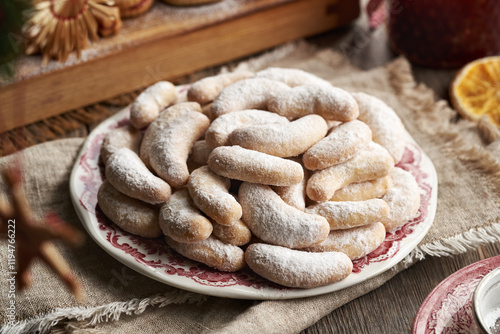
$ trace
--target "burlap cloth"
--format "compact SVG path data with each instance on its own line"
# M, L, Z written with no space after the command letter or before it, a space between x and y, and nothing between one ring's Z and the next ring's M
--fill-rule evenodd
M147 278L124 266L106 253L89 238L84 246L75 250L58 245L59 249L83 282L88 298L84 305L78 305L60 281L44 266L38 263L33 266L33 284L28 290L16 296L18 326L10 329L22 332L39 329L43 332L50 328L66 332L86 328L85 332L92 328L91 332L142 333L164 332L169 333L295 333L311 325L338 307L380 286L406 267L425 256L441 256L461 253L487 242L500 242L500 140L495 128L479 126L463 120L456 121L456 113L443 101L435 102L432 91L414 82L409 65L405 59L400 58L384 67L365 72L352 68L344 57L330 50L316 50L302 41L283 46L267 54L238 65L253 70L274 66L301 68L326 79L339 86L351 91L363 91L381 98L396 110L408 130L435 164L439 179L437 212L433 226L419 246L403 261L393 269L353 287L341 291L310 298L280 301L235 300L205 296L176 289ZM29 148L23 152L26 169L26 191L36 214L40 215L47 210L54 210L68 222L83 230L71 203L68 182L74 160L84 139L77 138L54 141ZM7 271L7 242L0 243L0 264L3 273ZM2 293L0 305L8 305L7 283L4 278L0 283ZM1 158L0 167L4 168L12 157ZM3 324L7 323L6 314L3 309L0 315Z

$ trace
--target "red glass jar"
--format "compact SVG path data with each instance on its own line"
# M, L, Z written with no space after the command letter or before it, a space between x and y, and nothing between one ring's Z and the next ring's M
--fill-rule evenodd
M411 61L417 64L435 67L458 67L475 59L500 53L500 0L389 0L389 9L388 30L391 47L396 51L404 55Z

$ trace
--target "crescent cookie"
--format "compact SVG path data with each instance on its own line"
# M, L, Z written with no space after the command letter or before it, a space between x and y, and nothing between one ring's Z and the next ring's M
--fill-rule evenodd
M295 119L310 114L317 114L321 116L326 120L330 120L346 122L356 119L359 114L358 106L355 100L351 94L344 90L333 86L307 85L299 86L289 89L280 90L273 95L269 100L267 107L268 110L291 119Z
M329 134L306 151L303 156L303 162L306 168L313 170L323 169L346 161L356 155L368 145L372 136L370 128L364 123L357 120L353 120L342 124L332 129Z
M321 170L317 171L309 178L307 186L307 194L312 200L319 201L325 201L331 198L337 190L349 184L362 182L382 177L388 175L391 171L394 165L394 161L387 151L382 147L376 143L370 142L366 149L363 150L352 158L343 163Z
M99 206L105 215L114 223L127 232L147 238L154 238L163 235L158 222L158 210L153 206L123 194L117 190L106 180L100 186L97 196Z
M184 103L179 103L172 106L160 113L158 117L151 123L144 134L140 149L140 156L146 166L150 167L150 151L153 144L162 133L163 129L165 129L169 124L172 121L180 115L184 113L191 112L201 112L201 107L198 103L194 102L182 102Z
M234 272L242 269L245 265L245 260L244 251L237 246L224 243L212 236L200 242L190 244L180 243L175 241L168 237L165 238L167 244L178 253L192 260L203 263L208 266L221 271L230 272Z
M386 148L393 158L396 164L401 160L407 142L406 137L406 130L401 120L397 115L394 110L381 100L373 96L363 93L354 93L353 96L358 103L360 115L358 119L364 122L371 128L373 135L373 141Z
M137 129L141 129L150 124L159 114L161 110L174 103L177 99L177 92L175 86L171 83L167 81L160 81L144 90L135 100L132 105L130 111L130 124Z
M213 235L223 242L226 243L237 246L242 246L248 244L252 238L252 234L250 230L240 218L231 225L221 225L214 221L213 224Z
M211 109L208 115L212 121L221 115L236 111L250 109L258 109L263 110L267 108L268 100L281 90L287 90L290 88L285 84L265 78L249 78L237 82L223 89L216 99L213 101Z
M255 151L242 148L238 146L221 146L213 150L208 159L208 167L217 174L233 179L250 182L270 185L287 186L301 182L304 177L304 172L302 166L296 162Z
M243 210L243 214L242 218L254 235L265 242L291 248L300 248L307 247L322 241L327 237L330 230L330 227L326 219L318 215L306 213L286 204L269 186L245 182L239 187L239 199Z
M189 176L187 161L190 152L195 142L204 134L210 123L208 118L204 115L198 112L192 111L187 111L174 119L163 129L151 147L150 154L150 163L152 167L160 177L166 181L173 187L181 187L187 183Z
M343 202L338 202L326 201L307 207L305 211L307 213L320 215L326 219L330 225L330 230L347 229L358 226L366 225L372 223L381 221L385 219L389 216L390 211L389 207L383 199L371 199L365 201Z
M325 241L304 249L304 251L315 252L341 252L347 255L352 260L358 259L365 256L378 248L382 244L385 239L386 231L384 225L378 221L367 225L351 228L351 229L331 231L329 235Z
M291 87L303 85L323 85L331 88L331 84L327 81L312 74L305 71L299 69L271 67L260 71L256 73L255 77L260 78L265 78L273 80L282 82L286 84Z
M114 130L107 134L103 140L100 153L102 159L105 165L110 155L117 151L118 149L126 147L138 154L142 137L141 133L137 130L131 127L125 126Z
M187 97L189 101L193 101L197 102L202 105L212 102L220 93L224 88L236 82L253 76L253 72L245 71L240 71L238 72L226 73L213 76L207 77L196 82L192 84L187 93Z
M408 172L398 167L397 167L392 170L391 176L393 181L393 186L382 199L386 201L391 211L390 215L385 219L381 220L387 231L391 231L403 225L411 219L415 218L416 215L420 206L420 192L419 187L414 177Z
M330 200L331 201L361 201L370 199L375 198L380 198L384 196L387 192L393 185L391 176L387 174L387 176L363 182L350 184L336 191Z
M128 148L121 148L111 155L108 159L105 169L105 174L108 181L118 190L124 194L151 204L157 204L162 203L168 200L171 194L171 188L166 182L152 174L137 155Z
M337 252L314 253L290 249L283 247L259 243L249 245L245 253L245 258L248 265L251 269L259 275L271 281L288 287L299 288L313 288L330 284L342 280L351 274L353 266L352 262L345 253Z
M213 228L211 223L207 218L203 216L190 197L187 189L180 189L172 194L169 200L161 206L159 217L159 224L164 235L168 236L177 242L186 243L195 243L206 239L211 235Z
M213 121L207 130L205 137L208 146L213 149L217 147L230 145L229 135L235 130L242 127L265 124L285 124L289 123L288 119L271 112L260 110L251 109L249 110L245 110L237 111L222 115Z
M323 139L327 132L327 125L325 121L321 116L315 115L307 115L292 122L281 124L266 124L239 128L234 130L229 137L231 144L240 146L245 148L280 157L290 157L297 156L303 153L312 146Z
M242 210L241 206L238 202L229 192L230 184L230 180L211 171L206 165L197 169L192 172L188 182L188 189L193 201L201 211L221 225L232 225L242 217Z

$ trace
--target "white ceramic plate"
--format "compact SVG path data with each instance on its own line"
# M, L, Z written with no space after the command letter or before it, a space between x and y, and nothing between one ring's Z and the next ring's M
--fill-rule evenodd
M103 180L103 167L99 159L100 148L104 136L112 130L128 124L129 108L125 109L106 120L92 131L83 146L72 171L70 185L72 200L77 213L88 233L105 251L127 266L151 278L175 287L203 294L224 297L246 299L287 299L313 296L340 290L355 285L384 272L399 262L415 248L425 235L432 224L435 214L437 198L437 178L433 163L410 137L402 161L397 165L414 175L421 190L421 206L418 217L410 221L398 230L387 234L384 243L376 250L364 258L354 262L353 273L342 281L326 286L309 289L286 288L270 282L258 276L248 269L234 273L221 272L185 258L170 250L165 244L162 238L154 239L146 239L129 234L108 221L97 207L97 191Z

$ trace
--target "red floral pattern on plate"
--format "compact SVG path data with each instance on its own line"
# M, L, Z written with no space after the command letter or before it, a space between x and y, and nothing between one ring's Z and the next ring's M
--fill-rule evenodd
M449 334L478 334L482 333L474 320L472 301L473 295L476 287L484 276L492 270L500 266L500 256L494 257L479 261L461 269L448 277L432 290L421 305L414 322L412 334L440 334L444 333Z
M221 272L204 265L185 258L170 250L161 238L157 239L148 239L135 236L124 231L110 222L100 211L97 205L97 191L104 178L102 166L99 161L99 154L102 141L105 135L112 130L128 124L128 117L126 111L122 117L110 124L100 133L90 137L89 147L83 152L78 163L82 170L79 174L79 181L85 186L78 199L82 208L95 218L98 229L109 244L132 258L138 263L155 270L160 270L165 274L188 278L200 284L215 287L240 286L251 287L255 289L271 288L277 290L290 290L266 280L255 274L250 270L244 270L234 273ZM399 252L402 240L414 233L415 228L427 219L432 193L432 188L427 179L428 175L421 169L422 153L419 147L413 143L409 143L406 148L402 160L397 166L410 172L416 179L421 189L421 205L418 216L397 230L387 234L384 243L376 250L365 257L354 262L353 273L358 274L362 273L364 268L374 263L387 261L392 258Z

